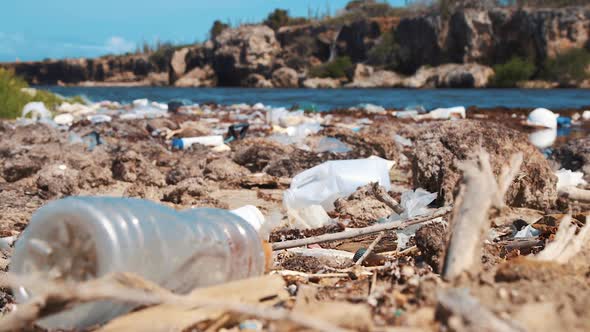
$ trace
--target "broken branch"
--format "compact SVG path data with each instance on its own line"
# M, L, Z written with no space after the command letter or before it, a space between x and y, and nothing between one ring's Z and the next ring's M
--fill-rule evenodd
M364 253L358 260L355 264L355 265L360 266L363 262L370 254L374 249L375 247L381 240L384 236L385 234L386 233L382 231L375 239L370 245Z
M376 199L387 205L390 208L397 214L401 214L405 211L396 200L391 197L383 187L379 185L380 184L376 182L371 184L372 185L371 190Z
M569 187L561 188L559 191L560 196L564 196L567 198L578 201L583 202L590 202L590 190L586 190L582 189L572 186L567 186Z
M342 232L327 234L295 240L272 243L272 249L276 251L285 249L338 240L348 239L369 234L378 233L382 231L391 230L403 229L410 226L423 223L444 215L451 211L452 207L451 206L447 206L438 209L429 215L412 218L401 222L392 222L377 224L362 228L347 230Z
M447 280L454 278L467 271L479 268L483 239L491 225L487 214L492 206L502 207L503 203L503 197L513 178L518 172L523 156L516 155L511 158L510 168L503 168L499 182L496 182L489 158L489 154L482 150L477 155L475 160L465 161L457 166L463 170L463 183L457 197L451 225L451 233L443 270L443 278Z

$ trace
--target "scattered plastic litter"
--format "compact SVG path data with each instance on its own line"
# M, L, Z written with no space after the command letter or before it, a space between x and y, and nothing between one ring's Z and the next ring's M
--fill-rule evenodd
M133 120L151 118L165 117L169 116L168 111L168 106L169 105L155 102L149 103L148 99L137 99L132 102L133 107L130 111L124 112L119 115L120 119L127 120Z
M515 234L514 238L527 238L539 236L541 232L530 225L527 225Z
M102 141L99 133L93 131L93 132L90 133L81 138L86 145L88 150L91 151L98 145L102 145Z
M52 115L50 111L46 108L43 102L29 102L23 107L22 114L22 118L25 120L30 113L32 119L35 120L47 119L51 119Z
M239 324L239 328L240 330L251 331L262 331L264 325L261 321L257 320L245 320Z
M248 222L252 227L258 231L260 231L261 227L265 222L265 217L259 209L252 205L247 205L237 209L231 210L232 213L240 217Z
M562 127L570 127L572 123L572 119L569 117L563 116L559 116L557 119L557 126Z
M212 136L189 137L183 138L174 138L172 141L172 149L178 149L182 150L187 148L194 144L201 144L201 145L214 147L224 145L224 141L223 136L219 135Z
M397 134L395 135L394 136L394 141L398 144L402 146L407 147L412 146L412 141Z
M352 149L347 145L338 139L331 137L323 137L319 142L315 150L317 152L323 152L342 153L346 153L351 151Z
M142 98L144 99L137 99L132 101L132 105L137 108L142 107L147 107L149 103L148 99L146 98Z
M8 237L4 237L0 238L0 249L3 250L9 250L12 245L15 241L17 237L15 236L12 236Z
M554 129L557 128L557 121L559 114L554 113L548 109L542 108L537 108L531 112L528 116L526 123L527 125L537 127L541 127Z
M93 114L95 115L91 115L87 116L87 120L91 122L93 124L103 123L107 123L112 121L112 117L105 114Z
M575 187L579 185L585 185L588 183L583 179L584 173L577 171L573 171L565 169L560 169L555 173L558 179L557 184L557 188L558 190L562 188L573 186Z
M312 205L296 209L288 209L287 214L289 225L290 228L297 229L311 229L323 227L331 224L335 223L327 214L325 210L322 206L318 205Z
M419 188L413 191L411 190L402 193L400 204L404 211L401 215L393 214L390 220L394 221L402 219L411 218L422 215L428 212L428 205L432 203L437 197L437 193L431 193L421 188Z
M416 118L419 114L420 113L416 110L404 110L402 111L398 111L394 112L394 115L398 118L404 119L411 118Z
M409 105L404 108L404 111L414 111L418 113L427 113L427 111L423 105Z
M208 208L191 209L179 212L163 205L140 199L105 197L73 197L51 202L37 211L16 243L9 272L19 275L28 275L34 273L43 278L52 278L55 274L66 280L85 280L115 272L127 272L134 273L177 293L186 293L195 288L256 276L263 275L268 258L257 232L248 222L227 210ZM133 305L92 302L38 321L40 326L50 329L82 329L92 325L103 323L132 309ZM18 302L24 302L34 298L35 292L21 287L16 287L13 291ZM50 254L53 259L46 259Z
M557 129L542 129L529 134L529 141L536 147L540 149L544 149L553 146L553 145L557 138Z
M92 151L97 145L103 144L99 133L94 131L82 137L74 132L70 132L68 135L68 140L70 144L81 144L86 145L88 151Z
M438 108L431 111L425 115L431 119L442 120L456 118L454 117L465 118L466 116L466 111L465 107L461 106L446 108Z
M241 124L237 124L231 125L228 129L228 138L225 139L225 143L228 143L233 141L236 140L244 139L246 135L249 128L249 124L247 123L239 123Z
M68 126L68 127L71 126L74 120L74 116L71 114L66 113L64 114L60 114L54 117L53 121L57 124L59 125Z
M378 105L370 104L361 104L359 107L369 114L384 114L386 113L386 109L383 107Z
M351 194L359 187L367 184L371 182L377 182L388 190L390 190L389 165L385 159L376 158L373 159L339 160L333 161L329 161L298 174L293 179L289 189L285 191L283 198L284 205L289 209L300 209L312 205L322 205L326 211L330 211L334 208L333 203L337 198Z
M278 118L278 124L282 126L283 127L294 127L302 124L310 120L307 118L302 110L298 110L300 111L292 111L284 113Z

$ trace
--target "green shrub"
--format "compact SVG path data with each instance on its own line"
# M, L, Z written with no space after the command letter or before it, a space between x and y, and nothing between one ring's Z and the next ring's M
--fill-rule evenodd
M290 17L288 10L280 9L276 9L268 15L267 18L263 23L272 29L277 30L282 27L286 26L304 24L309 22L308 20L302 17Z
M584 49L572 49L553 58L548 59L544 62L543 69L540 76L543 79L553 81L564 82L568 83L572 81L581 81L589 77L587 69L590 65L590 53Z
M504 88L515 87L517 82L529 80L535 72L535 65L531 62L518 57L513 57L508 62L494 66L495 75L492 82L492 85Z
M149 62L155 67L158 72L166 71L174 53L177 48L171 43L158 43L156 50L149 55Z
M48 109L52 110L65 101L72 102L83 102L82 98L78 97L72 98L63 98L48 91L40 90L33 90L34 94L22 90L29 87L23 79L14 75L13 72L0 68L0 118L5 119L15 118L21 115L22 109L27 103L35 101L43 102Z
M311 68L309 72L309 77L332 78L338 78L345 77L350 70L352 70L353 65L351 59L347 56L339 57L330 62L317 66Z
M392 32L385 32L381 37L380 42L368 51L367 58L367 64L378 67L382 67L389 70L395 70L398 64L396 53L397 53L398 47L394 36Z
M274 30L278 30L280 27L285 26L288 24L290 19L288 11L283 9L276 9L271 13L269 14L267 18L264 22L264 24L268 26Z
M229 25L221 22L222 21L216 20L213 24L210 30L210 39L213 40L222 33L225 29L229 28Z

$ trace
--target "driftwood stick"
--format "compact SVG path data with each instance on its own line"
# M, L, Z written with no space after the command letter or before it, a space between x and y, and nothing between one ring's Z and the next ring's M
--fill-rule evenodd
M530 238L526 238L516 239L509 241L499 243L505 246L506 251L510 251L518 249L519 250L525 250L529 251L533 247L537 246L541 246L544 244L544 240L539 239L538 237L534 237Z
M572 257L576 256L587 242L590 241L590 217L587 217L585 225L581 228L577 235L576 233L577 227L572 222L572 218L569 216L565 216L561 221L553 242L547 244L545 248L534 257L534 259L545 261L552 261L563 264L567 263Z
M590 202L590 190L586 190L582 189L572 186L567 186L569 187L561 188L559 191L559 195L562 196L566 197L570 199L582 202L586 202L586 203Z
M376 182L372 184L372 188L371 188L374 196L380 201L385 204L392 209L395 213L399 214L403 214L404 210L397 201L390 196L385 189Z
M523 154L519 152L512 156L508 167L504 166L498 179L498 187L495 198L494 205L497 208L503 208L505 205L504 198L510 186L520 170L523 160Z
M451 224L451 232L443 269L443 278L447 280L453 279L466 271L479 269L483 239L490 227L488 213L491 207L503 205L503 195L512 181L511 177L515 176L522 160L519 156L512 157L510 169L502 171L500 183L496 182L489 158L489 154L484 151L480 151L474 160L466 161L458 165L463 172L463 183L456 201Z
M443 216L451 211L452 207L450 206L446 206L436 210L432 213L428 215L413 218L400 222L390 222L378 224L362 228L347 230L342 232L327 234L295 240L272 243L272 250L279 250L298 247L307 245L339 240L348 239L369 234L378 233L382 231L391 230L403 229L410 226L423 223L431 220L435 218Z
M375 239L370 245L364 253L358 260L355 264L355 265L360 266L363 262L370 254L374 249L379 242L381 241L385 234L385 233L383 230Z
M437 316L440 318L446 318L446 316L455 315L461 318L463 324L467 327L466 331L522 332L526 331L523 327L514 322L501 319L488 309L480 304L478 300L467 293L467 289L451 289L438 295L439 306Z

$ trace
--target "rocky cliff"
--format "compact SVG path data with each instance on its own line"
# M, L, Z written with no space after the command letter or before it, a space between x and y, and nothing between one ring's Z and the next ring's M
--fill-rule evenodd
M328 87L343 86L360 88L373 87L486 87L493 74L492 65L505 62L514 56L530 59L537 64L573 48L590 48L590 7L572 7L560 9L535 9L511 10L502 8L489 10L467 9L458 11L447 17L431 14L403 17L361 18L344 22L330 21L286 27L275 30L263 25L247 25L223 31L213 39L204 43L157 54L146 54L102 57L95 59L74 59L4 64L33 84L171 85L187 87L218 86L285 87ZM395 44L385 50L385 56L395 61L394 69L366 66L373 48L383 43L386 33ZM350 59L352 67L341 77L315 75L313 69L344 56Z

